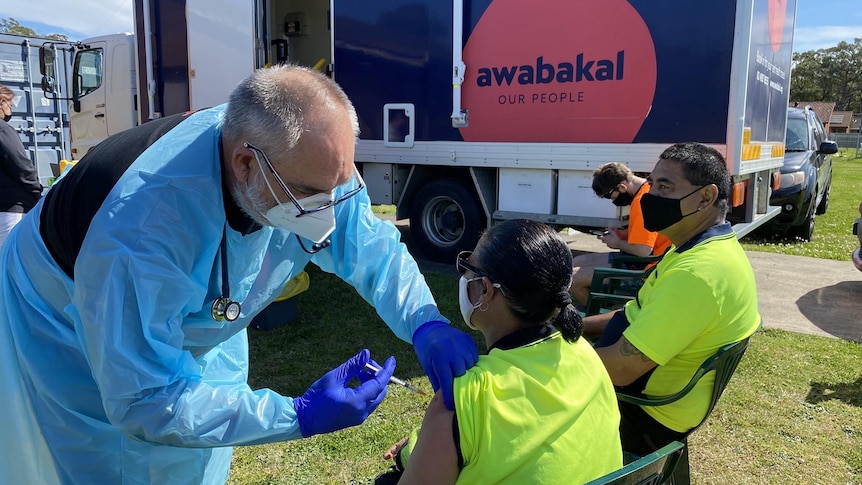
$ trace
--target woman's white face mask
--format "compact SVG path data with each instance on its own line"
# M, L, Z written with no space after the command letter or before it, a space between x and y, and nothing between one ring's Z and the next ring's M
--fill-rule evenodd
M473 278L468 280L462 275L459 280L459 305L461 314L467 326L473 330L479 330L471 322L472 315L475 309L481 306L481 300L475 305L470 301L467 289L468 283L474 281L483 279L480 277Z

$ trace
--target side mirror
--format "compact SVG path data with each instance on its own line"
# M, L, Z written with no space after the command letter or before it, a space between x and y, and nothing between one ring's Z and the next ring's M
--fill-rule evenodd
M54 70L54 58L53 44L47 43L39 47L39 68L42 75L41 83L41 87L44 93L54 93L54 85L55 81Z
M80 86L82 79L80 75L72 75L72 107L75 112L81 112L81 106L79 94L80 90ZM77 71L77 64L76 69Z
M46 76L42 76L41 83L41 88L44 93L54 94L54 79L50 77Z
M54 60L55 62L53 47L53 43L47 43L39 47L39 66L41 75L51 78L54 78Z
M821 142L819 149L819 153L827 155L834 154L838 152L838 147L837 142L828 140Z

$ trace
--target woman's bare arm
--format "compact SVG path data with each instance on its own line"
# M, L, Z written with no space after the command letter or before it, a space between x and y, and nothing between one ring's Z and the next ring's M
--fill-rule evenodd
M456 446L453 436L453 421L456 413L445 408L441 393L437 392L429 405L424 417L417 442L409 459L399 485L409 485L432 484L437 485L454 484L459 474Z

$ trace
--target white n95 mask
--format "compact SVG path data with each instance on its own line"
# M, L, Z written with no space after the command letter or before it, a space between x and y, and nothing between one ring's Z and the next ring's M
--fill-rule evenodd
M291 232L314 243L322 243L334 230L336 226L334 211L334 206L299 216L300 212L294 204L278 202L275 206L268 211L264 216L271 225ZM297 201L304 208L312 209L332 201L331 194L321 193Z
M481 277L473 278L468 280L462 275L459 280L459 305L461 314L467 326L473 330L479 330L471 322L471 318L474 311L477 308L481 305L481 301L475 305L470 301L467 289L468 283L473 281L482 279Z

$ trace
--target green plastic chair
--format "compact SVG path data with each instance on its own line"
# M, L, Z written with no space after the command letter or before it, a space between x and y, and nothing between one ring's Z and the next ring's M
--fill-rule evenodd
M742 340L722 346L714 355L703 362L686 385L676 393L663 396L639 396L627 394L617 391L618 400L644 406L662 406L676 401L688 394L701 378L709 372L715 372L715 380L708 410L702 421L689 432L692 432L702 424L713 410L750 343L750 336Z
M588 482L586 485L658 485L667 483L671 478L679 460L685 449L685 444L675 441L650 454L636 460L611 473Z
M658 261L664 256L662 255L656 255L640 256L624 253L620 253L615 255L612 261L612 267L615 268L627 269L626 264L642 264L645 266Z
M627 301L635 298L638 291L655 266L644 270L633 270L617 268L596 268L592 277L589 296L585 305L584 317L614 310L624 305Z
M624 253L619 253L614 256L611 268L601 267L595 268L590 287L590 294L581 314L582 317L613 311L621 307L628 301L634 298L648 276L655 267L655 264L640 270L627 268L626 264L639 263L646 265L659 261L663 255L638 256Z
M750 343L750 336L742 340L722 346L714 355L703 362L686 385L677 392L669 395L659 396L632 395L617 391L617 400L643 406L659 406L669 404L678 400L687 395L702 377L710 372L715 372L715 377L713 389L708 409L703 419L686 434L689 435L702 425L713 410L748 347ZM690 483L687 438L682 440L684 449L673 477L673 484L678 485L686 485Z

